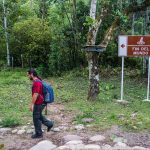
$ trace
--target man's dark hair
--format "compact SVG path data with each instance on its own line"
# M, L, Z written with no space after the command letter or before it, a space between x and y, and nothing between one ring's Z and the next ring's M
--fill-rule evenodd
M27 74L31 74L29 75L33 74L33 76L38 77L38 75L35 69L31 68L27 71L29 73Z
M35 69L31 68L27 71L29 75L33 74L33 76L39 78L37 79L42 80L42 78L38 76L38 75Z

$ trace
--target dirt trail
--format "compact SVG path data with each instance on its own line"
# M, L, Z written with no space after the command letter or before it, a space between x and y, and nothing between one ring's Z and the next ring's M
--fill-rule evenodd
M5 150L28 150L37 143L42 140L49 140L53 142L54 144L59 146L64 144L63 137L63 136L73 134L75 134L83 137L84 144L85 143L87 143L88 138L94 135L101 134L105 136L106 138L105 143L111 145L114 143L111 139L112 135L126 139L129 146L141 146L146 148L150 148L150 133L146 132L142 133L137 133L125 132L118 127L116 126L112 126L112 128L108 130L102 131L96 131L91 128L86 128L82 130L78 131L73 128L75 125L71 123L73 123L73 119L75 115L71 112L66 111L63 105L61 104L54 104L48 108L48 116L46 117L50 118L55 121L55 125L56 129L57 127L61 128L59 132L49 131L51 132L44 132L44 137L41 139L31 139L30 137L31 135L25 133L21 135L14 134L10 133L4 134L0 133L0 144L4 144L5 148Z

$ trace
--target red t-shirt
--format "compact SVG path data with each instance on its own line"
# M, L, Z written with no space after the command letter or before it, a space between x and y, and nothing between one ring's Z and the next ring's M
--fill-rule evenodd
M39 95L35 103L35 104L39 105L43 103L44 97L43 90L43 86L41 82L40 81L38 82L39 81L34 81L32 87L32 97L34 93L38 93Z

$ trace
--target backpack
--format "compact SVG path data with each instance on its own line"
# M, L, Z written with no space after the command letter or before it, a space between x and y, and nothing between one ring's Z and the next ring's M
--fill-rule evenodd
M54 102L54 92L52 86L48 83L44 81L42 81L43 88L44 98L44 103L50 103Z
M48 83L44 81L38 80L35 82L41 82L43 86L44 102L46 104L54 102L54 92L52 86Z

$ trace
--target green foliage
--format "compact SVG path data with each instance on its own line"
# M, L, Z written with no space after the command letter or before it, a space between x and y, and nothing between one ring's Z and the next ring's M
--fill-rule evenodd
M121 24L127 23L128 21L128 17L124 15L121 11L118 10L114 12L116 16L118 16L120 19Z
M0 68L3 68L5 66L5 62L2 60L0 60Z
M20 120L15 117L16 116L12 117L12 115L11 115L9 116L8 116L1 121L0 124L1 125L4 127L14 127L20 125Z
M85 63L85 55L86 54L81 51L81 45L85 44L86 39L85 34L88 32L86 31L88 28L83 26L86 16L88 13L88 8L85 4L84 2L80 1L77 3L76 12L76 23L74 19L71 23L70 17L71 18L73 18L75 14L73 14L72 9L71 10L73 4L72 3L64 2L54 5L51 6L48 11L49 15L48 19L51 27L52 38L51 45L51 52L49 56L49 67L50 73L54 75L54 74L59 75L64 71L66 71L74 68Z
M85 19L86 23L85 21L84 26L88 26L88 27L93 25L93 24L97 22L92 18L90 16L86 16L86 21Z
M7 29L9 40L10 55L14 57L14 66L22 66L21 53L23 56L24 67L34 67L39 68L40 72L44 75L48 74L55 75L61 75L62 72L70 70L80 66L87 66L87 63L85 53L80 49L86 44L87 40L87 34L90 26L94 23L96 24L101 16L101 9L106 10L106 13L97 35L96 44L98 44L103 40L106 33L116 17L118 16L120 19L120 26L113 36L113 41L109 43L108 47L106 52L102 53L100 60L99 59L100 64L104 64L106 66L117 66L121 63L118 57L118 42L116 39L119 34L132 34L132 16L127 17L124 12L129 5L135 4L135 2L128 1L114 0L105 0L97 1L97 6L96 19L94 20L89 17L90 1L82 0L75 1L61 0L29 1L31 0L6 0L5 3L7 14L7 21L8 29ZM1 36L0 41L0 62L1 66L6 66L6 50L5 37L3 25L4 15L2 1L0 1L0 32ZM135 16L134 27L135 31L135 35L143 34L144 23L143 17L141 12L136 12ZM131 66L132 61L136 67L141 65L141 61L137 57L137 60L133 59L128 59L127 66ZM142 2L140 0L136 2L139 4ZM149 24L146 30L149 31ZM44 73L46 69L49 73Z
M32 7L31 5L31 1L29 0L27 1L23 4L20 6L20 13L19 20L29 19L27 18L31 17L35 17L36 19L37 15L37 14L39 10L39 6L37 2L36 1L32 1Z
M16 44L15 45L15 49L18 54L20 54L19 52L21 51L21 55L22 53L23 54L26 61L31 57L32 63L33 66L42 65L47 66L48 60L48 55L50 52L50 44L51 36L49 27L47 22L42 20L38 18L31 18L24 21L19 22L14 25L13 30ZM43 46L44 44L44 48Z
M137 18L139 19L135 21L134 24L134 28L136 32L135 35L143 35L144 33L144 18L140 17L141 18Z
M36 68L36 70L39 76L44 77L48 77L49 75L49 73L51 73L48 67L47 69L45 66L41 65L40 66Z
M85 110L79 114L77 115L76 116L74 119L75 122L78 123L82 124L86 124L88 123L82 122L82 119L87 118L89 118L96 119L96 118L93 111L88 107L86 108L85 109Z

